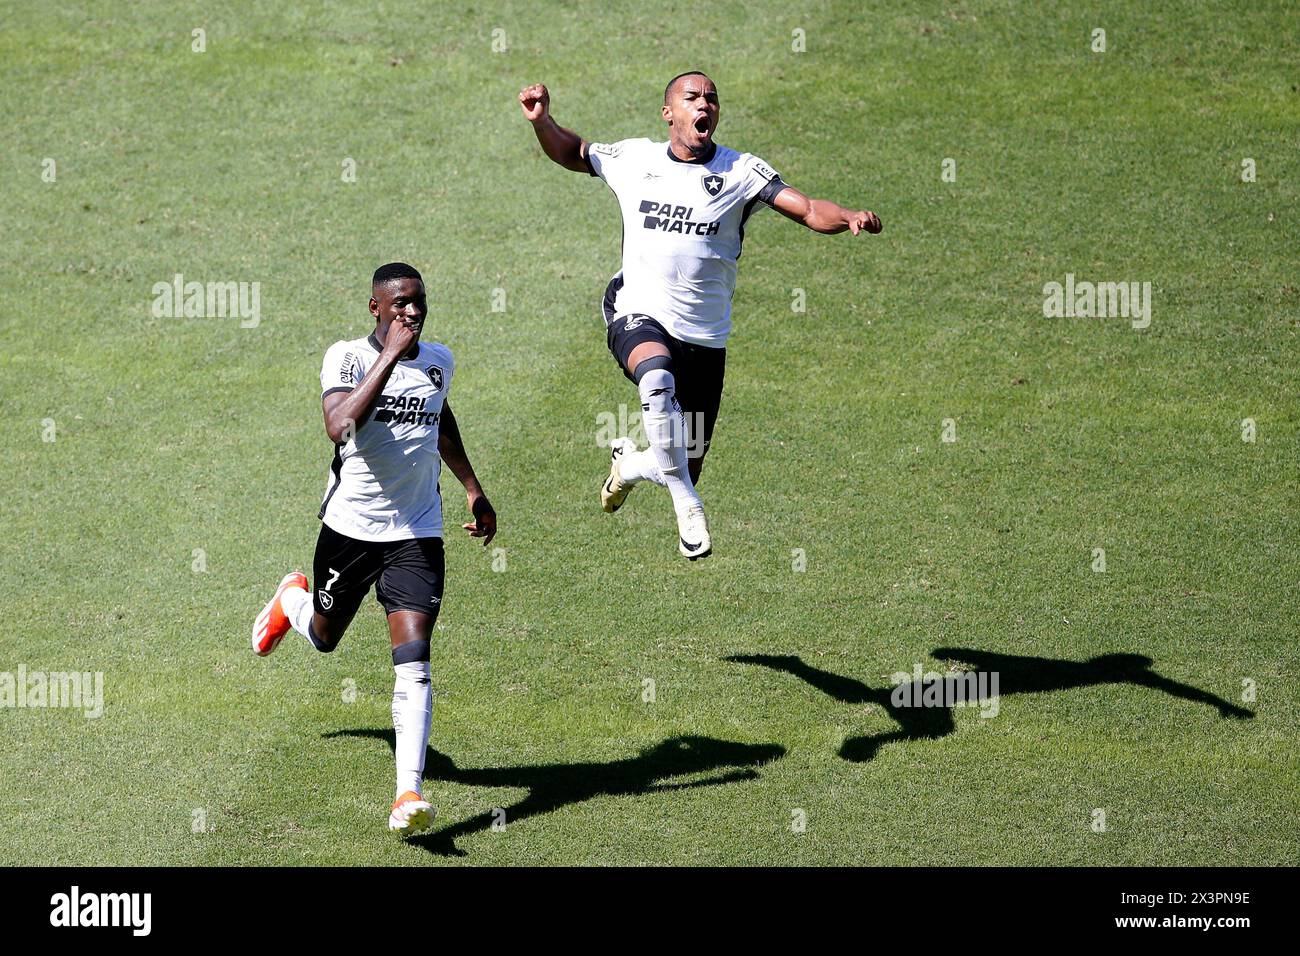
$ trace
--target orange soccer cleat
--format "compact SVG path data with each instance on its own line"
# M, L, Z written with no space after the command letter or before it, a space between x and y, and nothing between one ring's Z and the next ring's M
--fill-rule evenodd
M287 588L295 587L308 591L308 581L305 575L297 570L286 575L281 581L274 595L257 617L253 625L251 642L254 652L260 656L267 656L276 648L291 626L281 604L281 598Z
M432 826L435 815L435 809L415 791L405 791L394 803L391 809L388 823L389 829L402 836L408 836L425 831Z

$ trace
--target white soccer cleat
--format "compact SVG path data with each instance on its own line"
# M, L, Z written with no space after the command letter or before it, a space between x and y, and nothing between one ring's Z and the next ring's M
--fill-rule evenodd
M711 554L711 538L703 506L693 506L684 515L678 517L679 537L679 549L682 555L693 561Z
M611 450L611 463L609 475L602 486L601 493L602 509L608 513L613 513L621 507L634 485L623 482L619 468L621 459L626 455L637 452L636 444L627 438L619 438L613 442Z
M435 817L435 809L415 791L405 791L394 803L391 809L388 824L389 830L403 837L427 831L432 825Z

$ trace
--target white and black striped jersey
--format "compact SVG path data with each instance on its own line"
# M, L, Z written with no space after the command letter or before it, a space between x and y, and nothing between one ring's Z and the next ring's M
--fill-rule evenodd
M416 358L397 362L374 409L346 443L337 444L319 517L330 528L351 538L370 541L390 541L443 535L443 524L438 482L442 463L438 449L440 416L452 381L454 362L449 348L439 343L419 342ZM383 346L372 333L368 338L337 342L327 350L321 373L322 396L353 389L377 359Z
M770 204L785 186L778 174L757 157L715 144L711 153L695 162L682 161L672 154L667 143L642 138L607 144L589 144L587 158L590 173L605 180L618 198L623 222L622 268L608 286L605 301L606 325L619 315L641 312L659 321L675 337L701 346L724 347L731 328L731 305L746 221L761 204Z

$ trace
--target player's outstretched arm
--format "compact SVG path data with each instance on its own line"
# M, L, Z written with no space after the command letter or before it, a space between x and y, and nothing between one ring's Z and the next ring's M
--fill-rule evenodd
M778 193L773 202L774 208L787 217L801 223L813 231L825 234L834 234L849 230L856 236L863 230L873 234L880 233L883 227L878 217L872 212L864 210L851 210L827 200L811 199L793 187L787 186Z
M589 172L585 157L588 144L580 136L558 125L549 113L549 92L544 84L534 84L523 89L518 96L525 117L532 125L538 140L547 156L553 161L567 169L577 172Z
M466 490L468 507L476 521L461 525L472 537L482 537L484 546L490 543L497 530L497 518L475 474L464 447L455 417L449 404L444 403L439 420L439 454Z

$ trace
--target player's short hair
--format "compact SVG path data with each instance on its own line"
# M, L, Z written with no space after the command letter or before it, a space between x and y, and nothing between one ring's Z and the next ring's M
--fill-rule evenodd
M391 262L381 266L375 270L372 279L372 287L395 279L412 278L423 281L420 273L412 266L403 262Z
M692 70L677 74L671 79L666 86L664 92L664 104L668 102L672 90L677 81L685 77L696 75L701 76L712 81L710 77L701 71L696 70Z

